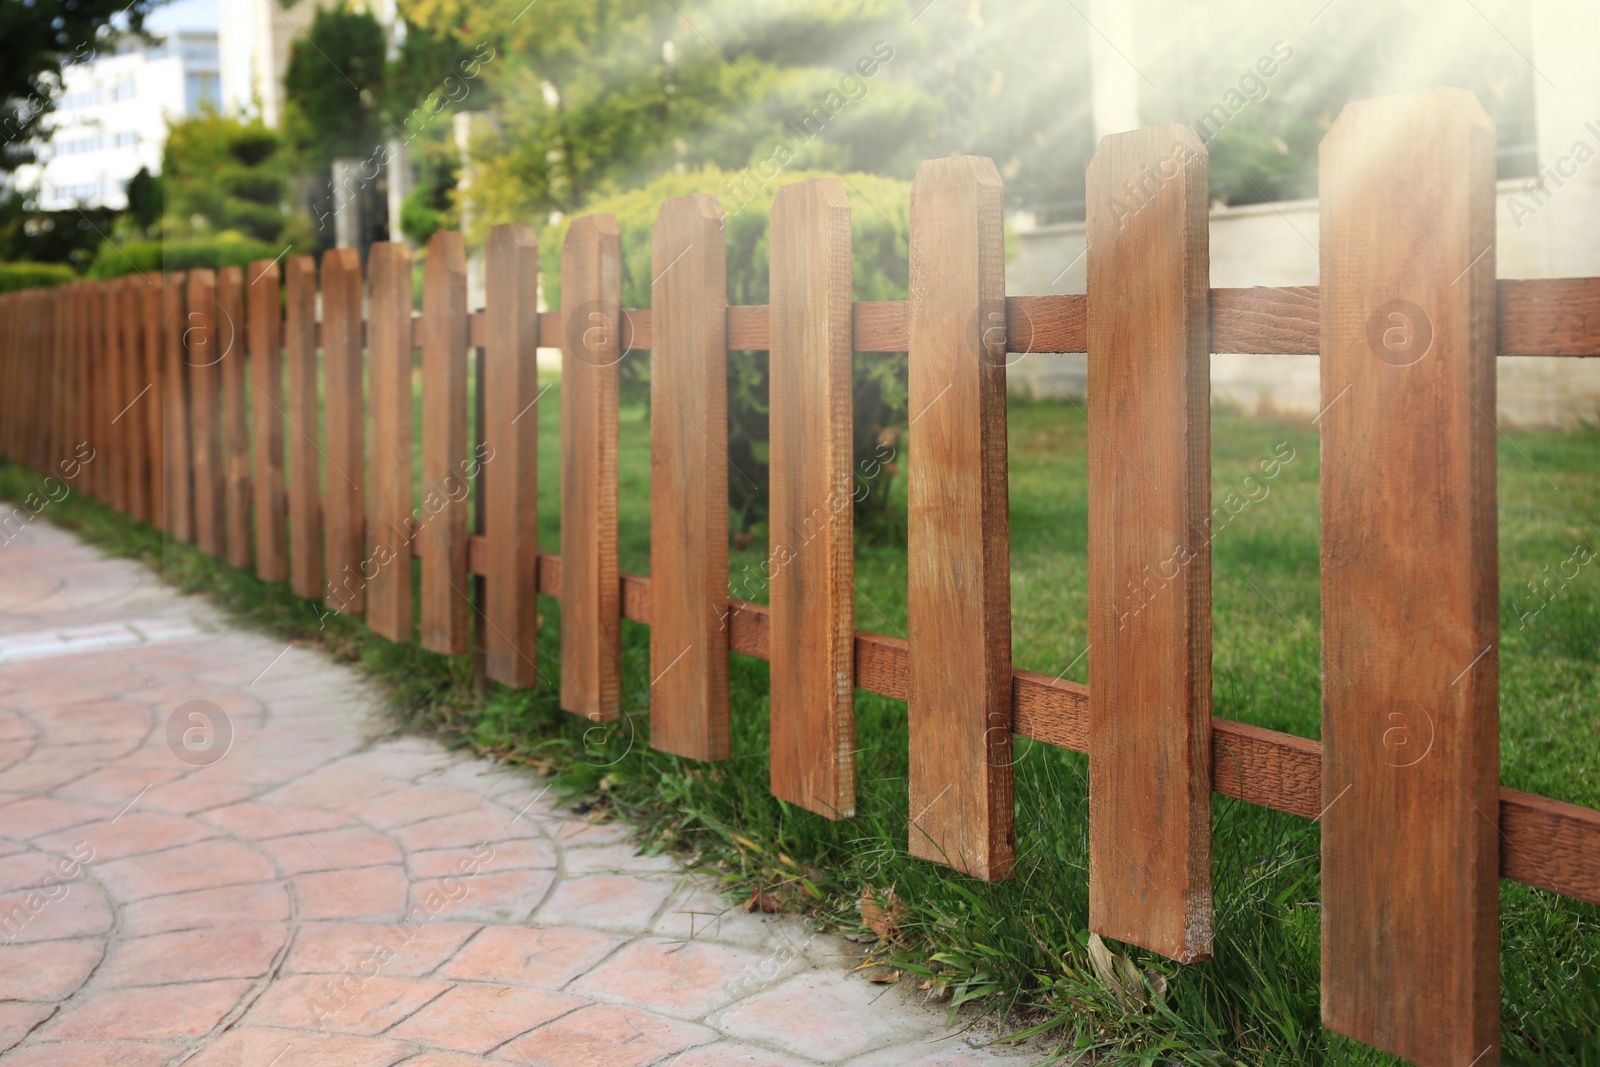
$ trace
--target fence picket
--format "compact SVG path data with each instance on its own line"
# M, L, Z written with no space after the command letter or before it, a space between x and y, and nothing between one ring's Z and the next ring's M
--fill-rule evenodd
M564 319L561 389L561 556L562 560L561 671L561 708L594 721L616 720L620 714L621 660L621 603L618 550L618 411L622 345L620 228L612 215L588 215L574 221L566 236L561 259L561 297Z
M290 256L285 263L286 289L284 338L288 385L287 410L289 465L287 496L290 547L289 556L290 588L296 595L310 600L322 595L323 571L322 465L321 461L316 308L317 296L317 271L311 256Z
M94 298L90 310L89 328L93 331L96 348L96 365L104 387L96 390L97 429L105 442L104 465L102 471L105 477L101 487L101 500L119 512L126 510L126 470L129 459L123 435L123 422L116 417L125 389L118 294L121 286L115 280L93 283Z
M816 179L780 188L772 208L770 230L770 604L770 708L771 790L775 796L835 819L854 815L854 646L851 235L850 207L842 185L835 179Z
M252 469L251 484L254 512L255 563L257 576L265 581L280 582L287 577L284 443L283 376L279 268L276 260L261 260L250 263L246 291L248 310L247 340L249 353Z
M168 518L165 503L165 484L162 320L162 309L167 278L159 273L151 273L136 290L139 294L141 340L140 347L143 377L149 389L138 406L144 423L148 469L150 521L159 529L166 530Z
M371 472L364 557L370 578L367 620L372 631L397 642L409 642L413 634L411 519L413 464L412 327L411 323L412 263L409 247L402 242L374 243L370 255L368 331L370 388L369 409Z
M1104 137L1088 167L1087 343L1089 368L1088 441L1090 734L1090 929L1188 963L1212 954L1211 825L1211 687L1208 162L1204 145L1186 126L1168 125ZM1139 184L1149 172L1162 178L1136 212L1126 209L1127 183Z
M1499 1049L1498 634L1495 385L1495 131L1480 105L1466 90L1440 89L1347 104L1323 143L1320 170L1323 273L1321 289L1322 479L1321 573L1323 626L1322 1015L1325 1026L1422 1065L1493 1064Z
M242 269L232 265L218 271L217 342L224 423L226 552L229 565L246 570L251 566L250 467L250 441L247 408L246 342L248 325L245 318Z
M485 611L488 678L515 688L533 687L537 679L537 434L538 257L535 231L528 224L512 223L493 227L486 250L486 309L489 325L486 349L485 414L485 531L489 554Z
M911 414L908 495L908 602L911 853L987 880L1009 878L1015 849L1011 758L1009 530L1006 441L1004 260L1001 180L990 159L966 156L924 162L918 169L911 194L908 409Z
M323 479L324 505L326 606L343 614L362 616L366 608L366 583L362 573L364 556L365 471L364 466L365 404L363 377L362 283L360 257L354 249L335 249L325 252L322 263L322 335L325 395L324 399L326 472Z
M471 603L468 592L468 562L467 363L469 345L465 246L460 233L441 231L430 239L424 277L422 498L424 523L419 548L422 561L421 644L429 650L448 655L463 655L469 648Z
M221 558L225 549L225 475L221 418L221 365L224 341L218 315L217 272L204 268L189 272L185 332L189 386L192 462L194 485L195 542L200 551Z
M194 538L193 480L191 467L187 361L185 357L186 304L185 295L189 279L184 273L167 274L162 315L164 384L166 392L166 407L164 419L164 453L167 473L165 481L169 518L168 529L179 542L192 543Z
M117 284L116 297L119 309L119 329L122 363L123 399L117 413L118 424L122 426L122 437L128 456L125 472L126 513L139 522L150 521L147 441L142 406L147 398L143 391L147 383L143 373L142 320L141 294L145 284L137 275L128 275Z
M651 747L700 760L721 760L729 756L727 584L728 569L726 363L726 251L719 204L710 195L692 194L663 203L652 234L652 301L654 336L651 364L651 561L653 616L650 638Z

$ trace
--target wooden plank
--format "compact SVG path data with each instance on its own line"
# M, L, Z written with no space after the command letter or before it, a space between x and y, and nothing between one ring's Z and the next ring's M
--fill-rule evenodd
M421 644L428 650L448 655L463 655L469 650L471 602L468 591L468 492L472 468L468 467L467 376L468 342L467 282L464 243L459 231L439 231L430 239L425 270L423 299L426 328L421 336L423 385L423 440L422 473L424 525L418 542L422 565Z
M218 273L218 336L224 429L225 477L225 511L227 558L231 566L246 570L252 565L251 538L250 433L247 409L246 323L244 305L244 276L239 266L222 267Z
M90 322L96 346L96 365L99 378L93 395L97 420L97 430L103 443L100 473L105 476L99 484L101 499L119 513L127 510L127 470L129 457L121 420L116 417L125 397L124 367L120 305L120 279L92 283L93 300Z
M513 223L494 226L486 250L486 313L488 317L485 394L485 529L490 555L485 608L486 672L490 679L519 689L533 686L537 680L537 443L538 252L535 231L527 224Z
M411 518L413 482L413 402L412 379L413 350L411 342L412 258L405 242L374 242L369 257L369 320L370 438L368 448L371 459L364 556L368 588L367 623L374 632L396 642L409 642L413 635Z
M1010 877L1015 852L1011 742L1011 670L1002 183L990 159L966 156L923 162L912 185L908 346L908 409L911 413L908 497L908 644L911 651L909 704L911 853L990 881Z
M184 273L173 273L166 276L162 314L163 350L163 382L166 394L166 404L163 418L165 466L165 484L168 518L167 528L178 541L190 544L194 539L193 485L188 406L188 362L186 358L184 334L187 327L185 295L189 279Z
M561 633L561 708L594 721L610 721L620 717L621 667L621 607L618 552L618 410L622 343L620 230L613 215L588 215L574 221L566 236L561 259L562 303L567 324L563 333L561 412L561 542L563 565Z
M291 590L301 598L313 599L321 594L323 581L323 545L321 499L321 460L317 349L315 339L317 289L316 265L311 256L292 256L285 261L286 287L284 339L288 383L287 410L289 468L287 490L289 525L289 577Z
M1208 164L1205 147L1189 127L1174 124L1103 137L1087 173L1087 308L1089 444L1088 448L1090 729L1090 930L1189 963L1212 954L1210 690L1211 686ZM1171 162L1175 144L1185 150L1174 175L1161 183L1135 213L1123 207L1124 185Z
M265 581L280 582L287 578L287 520L285 486L284 400L280 297L280 272L277 260L259 260L249 264L247 289L252 457L251 484L254 512L255 564L257 576Z
M1500 1033L1498 884L1498 614L1495 421L1495 131L1475 97L1463 89L1438 89L1348 104L1323 142L1320 167L1322 256L1327 268L1321 288L1322 490L1321 604L1323 621L1322 1018L1326 1027L1424 1066L1497 1063Z
M1209 348L1212 353L1314 354L1318 351L1319 303L1317 286L1280 288L1215 289L1210 291L1211 337Z
M770 233L771 348L770 379L770 704L771 790L774 796L835 819L853 816L855 809L852 337L850 207L842 184L834 179L815 179L781 188L772 207Z
M1600 356L1600 278L1564 278L1531 280L1501 279L1497 286L1498 352L1505 355Z
M218 314L217 274L208 268L189 272L187 291L187 310L184 328L184 359L188 369L195 526L195 543L202 552L221 558L225 550L225 476L221 419L221 365L225 351L225 340Z
M323 359L325 380L324 413L326 441L324 450L323 505L326 606L343 614L361 616L366 610L365 547L365 471L363 449L365 418L362 364L362 287L360 259L355 249L335 249L324 253L322 264Z
M128 513L139 522L152 522L151 497L152 451L145 414L152 405L150 394L151 381L145 363L143 297L149 283L134 274L123 279L118 297L120 301L124 360L125 404L118 414L119 424L125 424L124 437L129 456L129 466L127 475Z
M655 333L651 364L651 573L655 591L651 635L650 739L652 748L699 760L721 760L729 756L728 635L722 622L727 593L728 557L726 363L726 251L719 204L709 195L693 194L664 202L652 235L652 305Z
M139 406L145 425L150 485L150 520L158 529L166 530L168 517L165 500L166 465L164 455L164 385L162 312L167 277L153 272L140 287L142 365L149 390Z

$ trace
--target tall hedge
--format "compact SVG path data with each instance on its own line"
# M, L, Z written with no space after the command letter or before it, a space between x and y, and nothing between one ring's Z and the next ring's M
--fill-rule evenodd
M0 262L0 293L52 287L71 281L77 276L69 265L56 263L17 262Z
M233 266L244 267L254 260L275 258L281 250L265 243L243 237L222 235L215 237L165 241L157 240L119 244L108 241L102 244L89 268L88 278L107 279L137 272L147 273Z
M858 301L905 299L907 288L910 183L867 174L836 175L810 171L785 172L762 185L746 171L744 184L736 191L728 186L737 176L710 167L683 174L669 173L636 190L595 199L583 213L609 213L618 217L623 249L623 304L628 307L650 307L652 229L662 201L696 192L716 195L726 211L728 301L734 305L766 304L769 298L769 220L772 203L780 186L814 177L839 177L850 202L853 250L852 295ZM858 529L868 538L885 539L901 528L889 495L891 465L906 422L907 369L905 354L858 354L854 367L854 430ZM730 519L734 532L764 532L769 493L768 456L768 355L764 352L729 352L727 371L729 430L728 438ZM552 307L559 302L559 257L570 217L548 227L541 238L541 261ZM649 403L649 353L626 355L622 364L624 402Z

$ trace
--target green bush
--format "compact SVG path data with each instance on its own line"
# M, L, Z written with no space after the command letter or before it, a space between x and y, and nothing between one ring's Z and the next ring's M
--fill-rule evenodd
M56 263L12 262L0 264L0 292L10 292L22 290L53 287L74 280L77 276L68 265Z
M281 250L270 245L244 237L223 235L213 238L167 241L152 241L122 244L103 243L88 270L88 278L105 279L137 272L183 271L196 268L244 267L254 260L274 258Z
M636 190L592 201L584 213L609 213L618 217L623 249L623 304L627 307L650 307L652 229L662 201L696 192L716 194L726 211L728 301L735 306L768 303L769 271L768 225L772 202L781 186L814 177L837 176L815 171L785 172L761 186L748 172L739 191L728 187L735 176L709 167L685 174L669 173ZM874 540L890 539L902 528L889 497L890 478L881 475L906 424L907 363L904 353L859 355L854 362L854 441L858 531ZM853 249L853 300L864 301L905 299L907 290L910 183L877 175L840 175L850 202ZM769 496L768 453L768 353L729 352L727 368L729 433L728 437L730 518L735 531L762 535ZM559 256L570 218L547 228L541 239L541 260L552 306L559 305ZM623 358L623 399L648 403L649 355L640 353Z

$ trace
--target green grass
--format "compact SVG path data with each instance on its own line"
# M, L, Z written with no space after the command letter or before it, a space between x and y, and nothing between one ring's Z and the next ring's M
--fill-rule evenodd
M862 888L893 894L905 911L899 939L881 951L954 1002L972 998L1018 1027L1043 1027L1067 1054L1082 1051L1111 1062L1380 1064L1396 1061L1325 1033L1318 1024L1318 830L1310 821L1217 797L1215 812L1216 958L1187 967L1124 949L1168 982L1164 1004L1125 1008L1096 978L1087 953L1087 761L1079 755L1021 740L1016 751L1018 859L1014 880L985 885L907 856L907 744L905 704L857 691L858 817L835 823L777 801L767 793L767 665L740 655L731 657L732 759L700 766L647 749L648 630L624 623L624 722L601 731L558 711L554 684L533 691L477 690L467 658L449 659L371 637L360 624L332 617L323 631L305 603L76 497L45 512L114 551L156 561L181 588L209 590L248 621L326 643L337 654L361 661L390 686L399 723L537 767L600 808L635 820L646 848L675 850L744 897L761 888L828 925L857 929ZM1600 567L1586 565L1524 626L1521 612L1536 604L1525 586L1600 538L1586 516L1600 515L1600 431L1504 434L1500 449L1502 779L1508 785L1600 808ZM1309 425L1247 419L1218 411L1213 424L1213 500L1254 496L1214 540L1214 712L1219 715L1315 738L1319 734L1318 439ZM1086 418L1075 405L1013 402L1010 425L1014 663L1086 681ZM1600 909L1503 882L1503 1011L1507 1062L1600 1064ZM621 555L624 570L648 573L648 414L629 407L621 418ZM857 626L889 634L905 632L904 542L857 547ZM559 547L559 387L540 400L540 545ZM540 667L552 684L558 677L560 603L541 599ZM765 589L748 581L763 553L759 543L731 553L734 594L764 601ZM0 495L17 499L38 479L13 466L0 470ZM1278 457L1277 476L1262 480L1259 464Z

